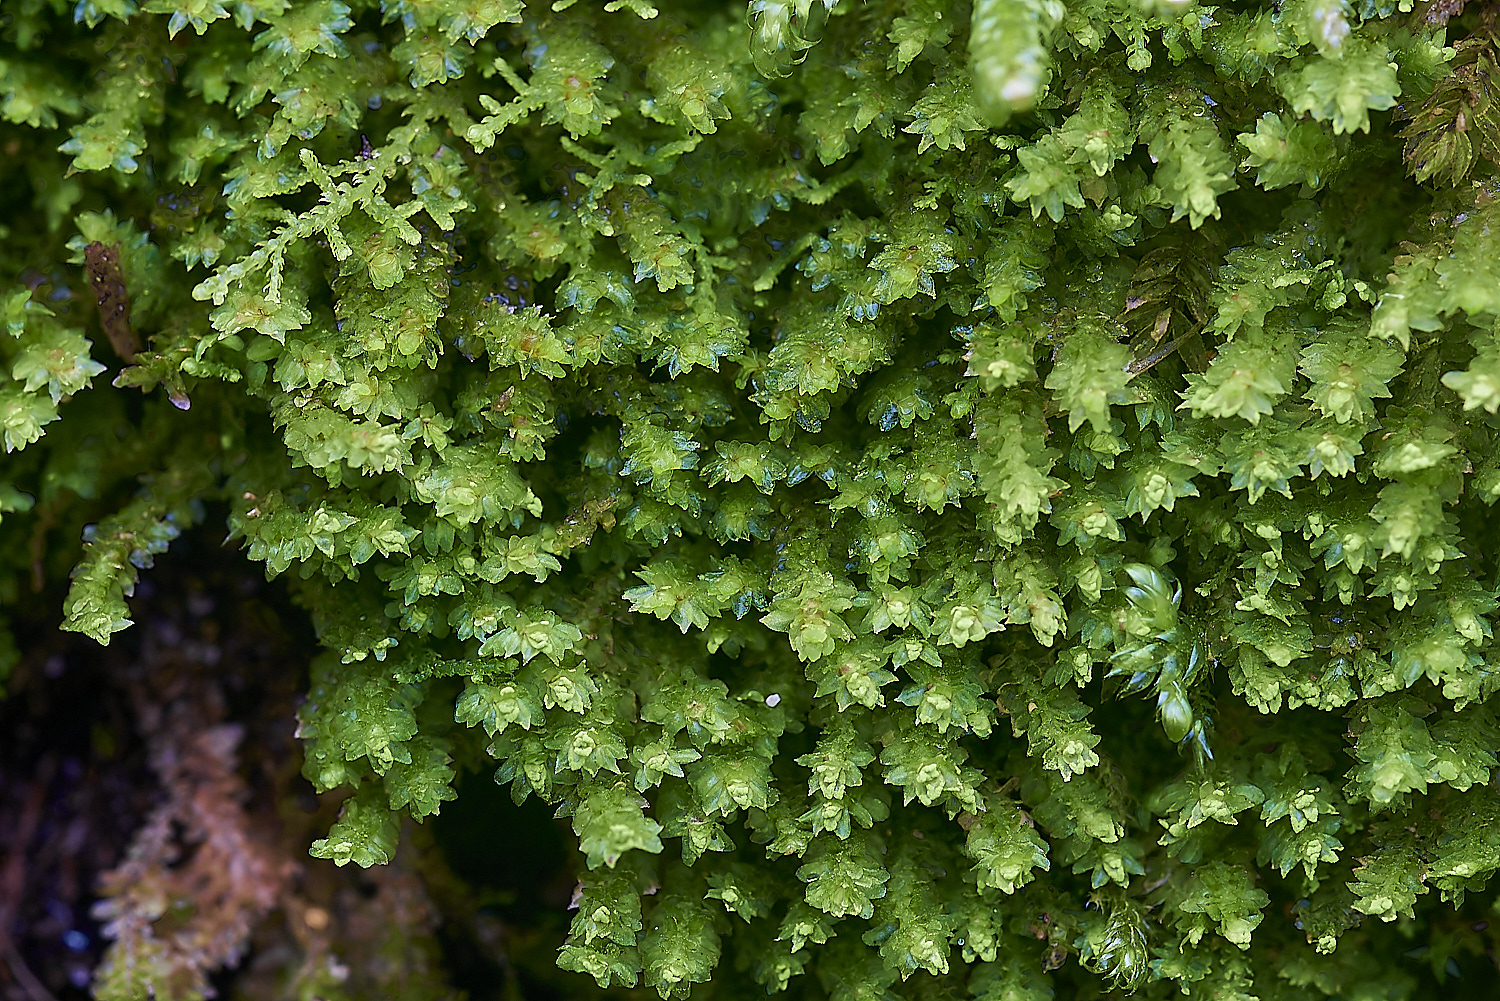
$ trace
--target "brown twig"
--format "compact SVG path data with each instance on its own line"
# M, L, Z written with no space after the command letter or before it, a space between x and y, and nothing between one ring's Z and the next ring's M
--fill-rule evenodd
M98 303L101 325L116 354L127 363L132 362L142 346L130 324L130 302L120 265L119 248L94 241L85 248L85 266Z

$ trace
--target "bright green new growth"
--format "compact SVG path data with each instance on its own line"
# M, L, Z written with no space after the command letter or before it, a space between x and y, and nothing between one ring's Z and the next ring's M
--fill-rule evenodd
M1493 711L1500 457L1500 242L1495 9L1323 0L1218 7L1128 0L857 0L736 4L490 0L81 0L17 0L0 27L0 180L5 242L1 597L65 573L87 521L64 623L103 642L130 623L123 597L181 528L226 505L231 540L292 586L323 640L299 730L314 787L358 789L314 855L368 867L392 857L402 815L438 814L459 768L479 767L572 820L585 868L561 965L609 984L718 996L1074 998L1109 990L1239 999L1440 997L1455 969L1482 978L1500 836ZM99 981L106 1000L133 982L114 956Z

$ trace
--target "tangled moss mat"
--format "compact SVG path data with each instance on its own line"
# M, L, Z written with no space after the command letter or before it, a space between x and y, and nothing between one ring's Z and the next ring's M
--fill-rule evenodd
M368 867L396 858L400 816L431 818L453 799L456 772L481 768L569 820L583 858L562 969L667 998L783 994L840 1000L1142 997L1416 999L1496 989L1490 877L1500 865L1493 502L1500 493L1500 116L1494 95L1500 6L1460 0L1198 4L1147 0L755 0L751 4L488 0L14 0L0 14L0 261L4 261L0 600L71 578L62 625L103 642L130 625L124 597L175 536L224 503L230 543L288 583L321 643L298 726L313 787L350 793L312 855ZM128 872L109 884L112 945L95 978L99 1000L199 997L244 941L182 946L211 906L246 926L272 903L252 891L170 909ZM357 997L334 964L288 961L279 997ZM204 840L191 865L254 854ZM225 759L199 779L234 800ZM413 999L446 990L438 974L402 989Z

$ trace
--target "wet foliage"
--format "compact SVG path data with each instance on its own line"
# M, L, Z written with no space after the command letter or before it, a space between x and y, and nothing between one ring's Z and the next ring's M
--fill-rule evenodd
M110 819L130 840L88 849L77 871L101 894L87 948L99 999L204 997L232 967L246 997L423 997L482 990L879 998L1420 998L1495 989L1490 877L1499 866L1493 501L1500 496L1500 220L1494 3L1308 0L1211 6L1162 0L756 0L746 5L689 2L17 0L0 21L0 193L6 334L0 338L0 598L14 620L1 671L52 642L38 594L86 641L174 651L113 676L136 738L132 772L23 784L13 830L42 823L62 781L129 802ZM233 679L132 609L157 557L209 524L281 586L317 638L256 674L264 708L233 710ZM519 900L555 900L568 877L506 882L484 863L485 847L577 876L566 931L544 916L513 934ZM18 674L11 712L49 687ZM527 960L497 962L497 934Z

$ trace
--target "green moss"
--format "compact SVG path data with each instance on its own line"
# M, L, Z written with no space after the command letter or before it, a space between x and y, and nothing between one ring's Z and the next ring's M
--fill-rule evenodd
M393 856L400 813L430 817L452 798L455 770L490 764L519 801L535 794L573 822L585 870L563 968L670 997L795 992L821 997L1086 998L1111 990L1226 998L1438 998L1456 969L1483 991L1497 841L1494 500L1500 495L1500 189L1496 188L1495 9L1292 0L1273 5L756 0L750 5L430 0L385 3L20 0L0 25L0 260L4 260L0 598L73 572L63 626L104 641L124 627L136 574L212 501L227 503L230 540L293 584L325 647L300 719L312 784L359 789L314 855L370 866Z

